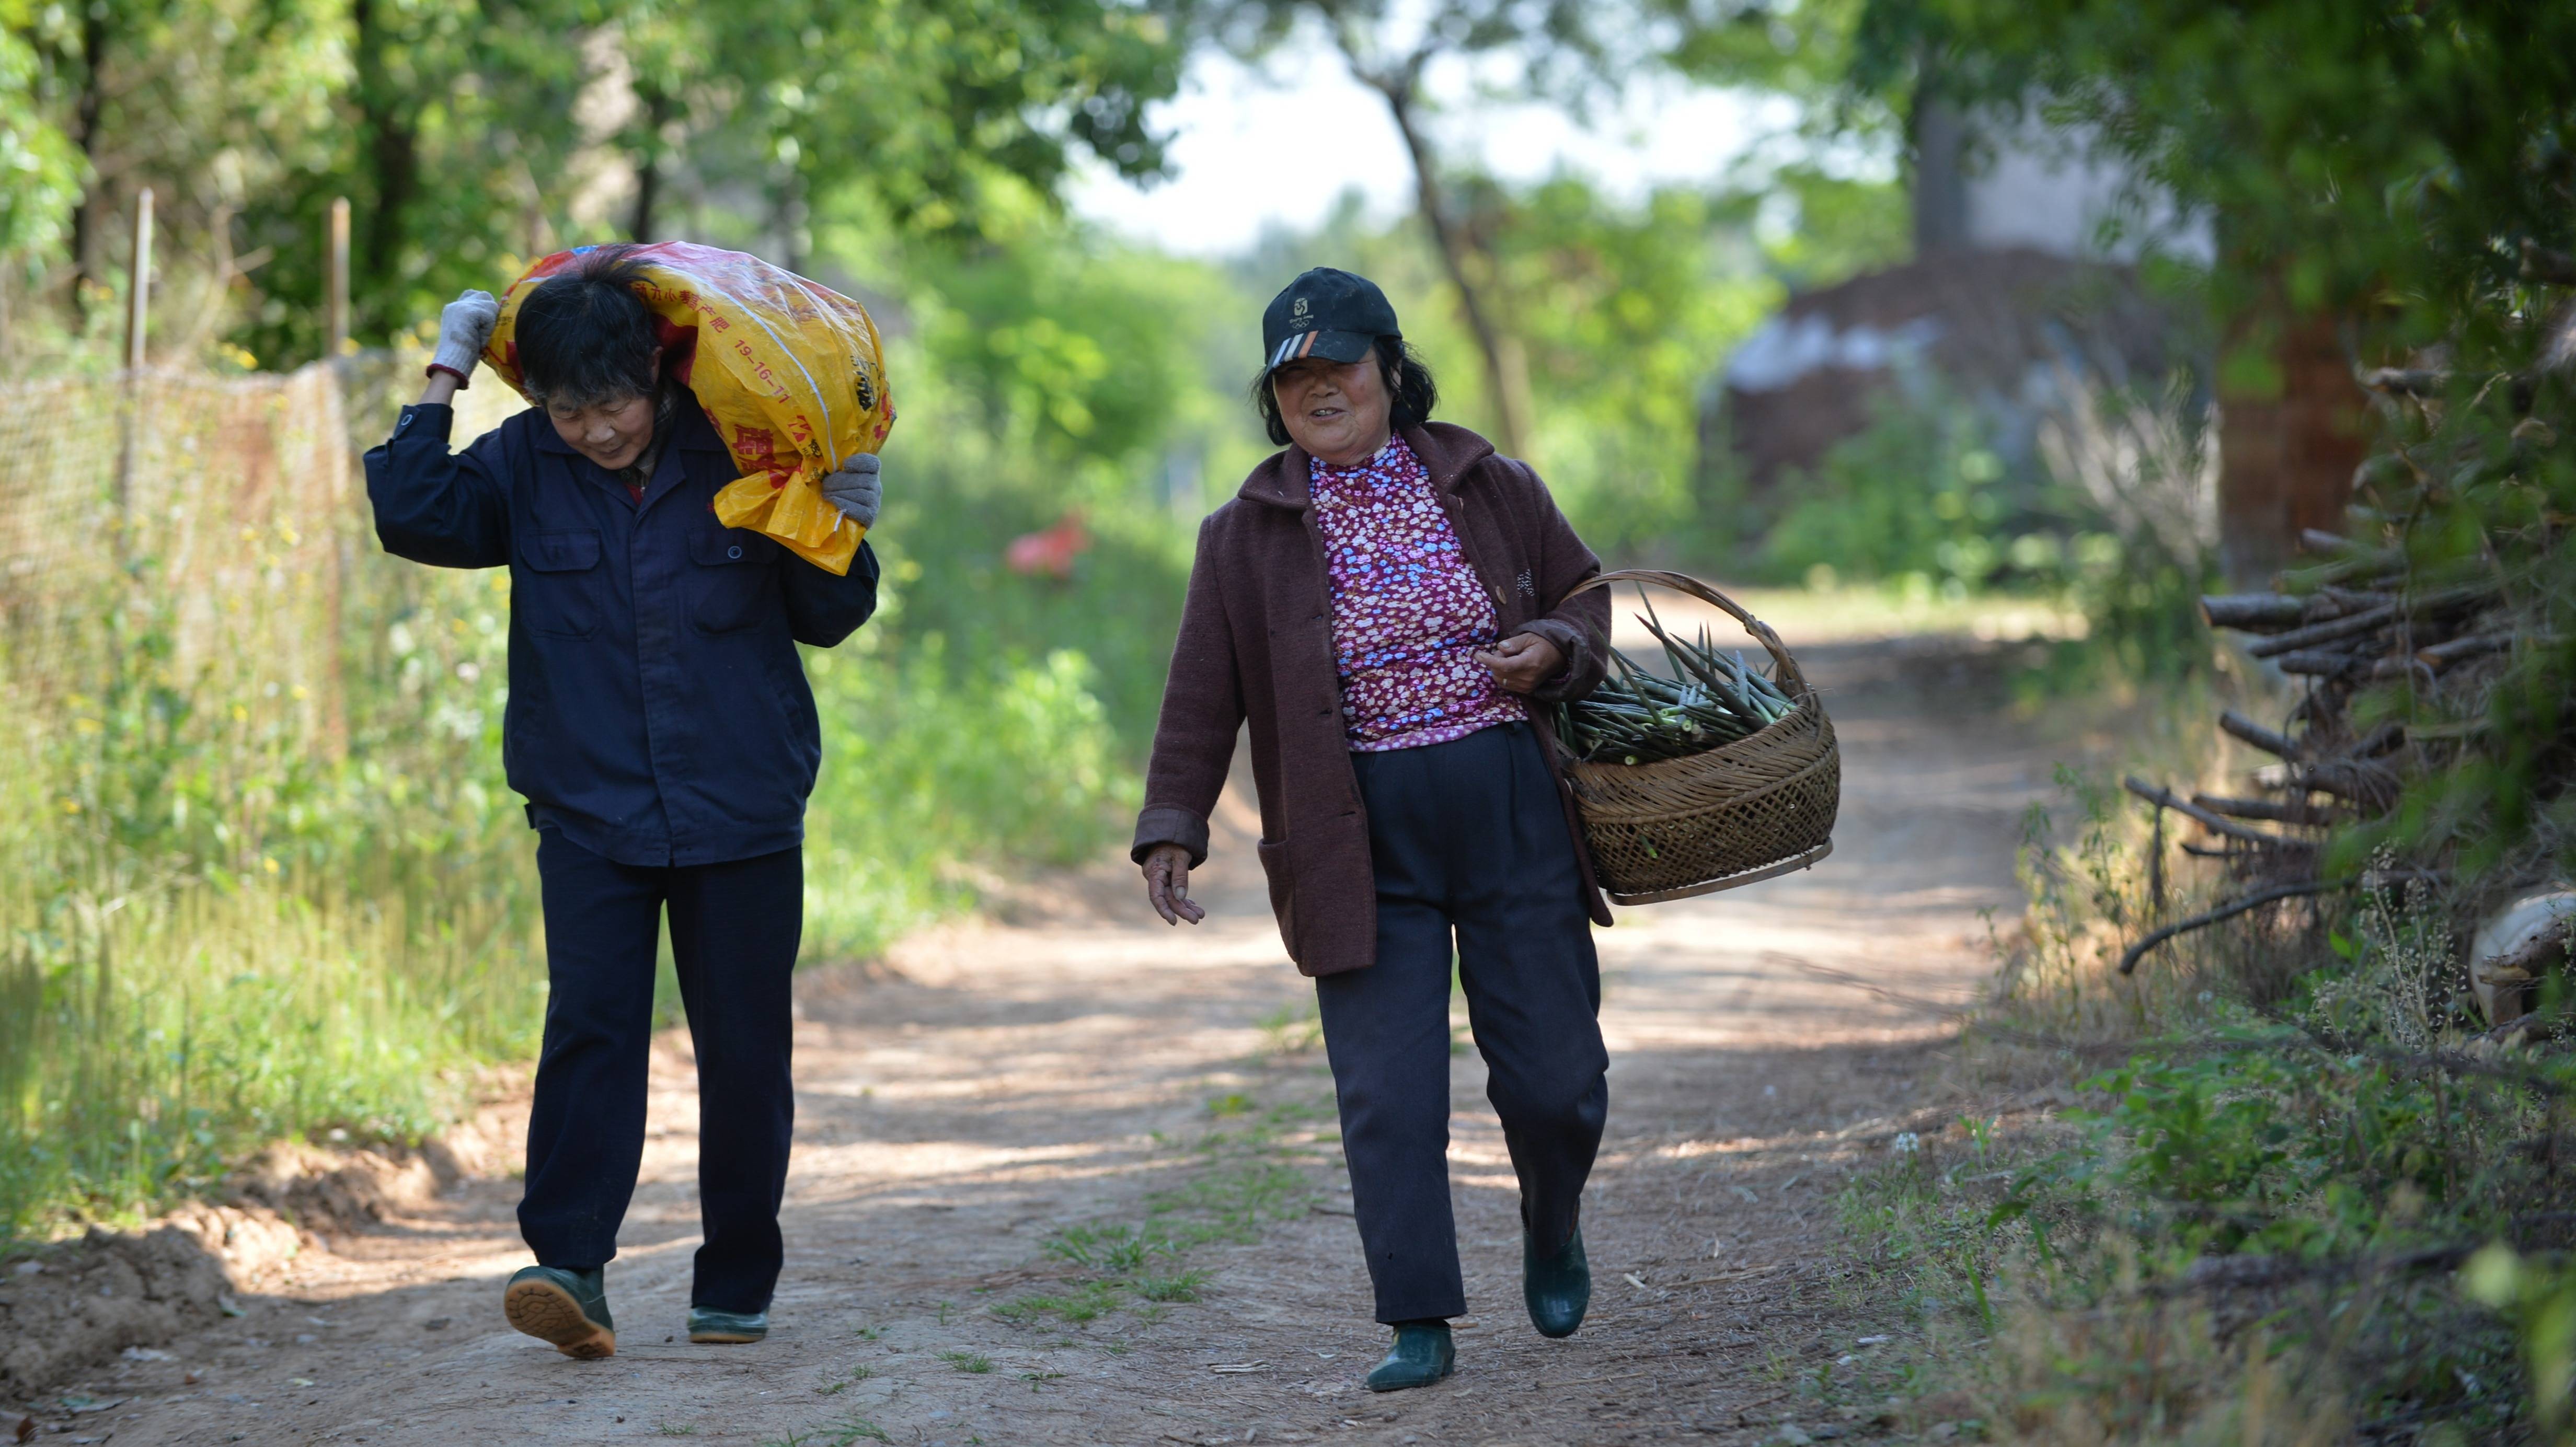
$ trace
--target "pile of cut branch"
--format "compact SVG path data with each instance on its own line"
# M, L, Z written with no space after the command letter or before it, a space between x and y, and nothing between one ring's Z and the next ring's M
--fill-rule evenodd
M2521 653L2560 644L2547 627L2549 594L2569 589L2569 563L2555 556L2576 522L2544 503L2557 433L2534 409L2565 411L2567 378L2539 372L2488 378L2464 400L2456 380L2436 371L2385 369L2360 375L2397 444L2364 462L2355 477L2355 538L2311 530L2301 538L2310 562L2279 574L2271 591L2204 597L2201 606L2210 626L2249 637L2245 652L2303 687L2278 727L2229 709L2218 720L2223 731L2273 759L2238 789L2184 794L2131 776L2127 789L2156 807L2152 889L2160 900L2168 814L2197 825L2182 852L2216 860L2241 891L2225 904L2149 932L2122 955L2121 973L2173 936L2280 902L2357 886L2361 876L2331 877L2324 860L2334 830L2387 817L2410 787L2476 752L2517 746L2492 736L2488 695ZM2561 308L2552 325L2576 339L2576 314ZM2459 546L2465 518L2476 526L2472 545Z

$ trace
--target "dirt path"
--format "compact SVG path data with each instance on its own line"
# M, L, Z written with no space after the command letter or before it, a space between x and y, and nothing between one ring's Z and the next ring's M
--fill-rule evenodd
M1835 856L1809 875L1635 912L1601 935L1613 1069L1610 1132L1586 1214L1597 1285L1590 1323L1569 1342L1539 1340L1521 1315L1511 1176L1472 1051L1455 1058L1455 1172L1470 1299L1453 1383L1380 1398L1355 1385L1379 1352L1305 986L1280 955L1238 818L1199 887L1215 916L1196 933L1136 921L1130 873L1111 861L1051 897L909 941L880 969L816 971L801 992L799 1148L788 1191L789 1263L766 1344L695 1348L678 1336L695 1238L693 1105L684 1058L658 1061L646 1174L609 1280L622 1349L608 1362L575 1364L500 1324L499 1281L525 1259L511 1223L514 1181L470 1183L415 1216L299 1259L282 1293L245 1301L246 1314L75 1389L124 1406L75 1418L71 1438L128 1444L613 1442L678 1437L725 1443L1618 1442L1700 1434L1750 1440L1796 1421L1813 1437L1865 1431L1886 1395L1864 1340L1895 1328L1831 1269L1837 1182L1900 1127L1947 1018L1985 976L1979 908L2010 905L2016 815L2046 782L2046 758L1999 712L1990 654L1962 642L1876 639L1802 648L1834 711L1847 754L1847 800Z

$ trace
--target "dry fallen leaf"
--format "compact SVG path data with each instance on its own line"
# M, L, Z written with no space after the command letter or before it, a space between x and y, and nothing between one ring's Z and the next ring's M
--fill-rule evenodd
M1260 1361L1234 1364L1212 1364L1210 1370L1217 1374L1243 1374L1267 1370L1267 1362Z

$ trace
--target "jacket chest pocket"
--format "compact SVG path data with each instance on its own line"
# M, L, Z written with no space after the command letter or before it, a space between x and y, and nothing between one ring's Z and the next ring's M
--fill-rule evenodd
M746 628L777 612L776 562L783 550L773 541L757 533L738 529L706 529L690 534L689 604L691 624L704 633L726 633Z
M520 568L513 599L513 608L531 633L548 637L589 638L600 624L603 578L601 537L595 529L538 530L521 535L518 548Z

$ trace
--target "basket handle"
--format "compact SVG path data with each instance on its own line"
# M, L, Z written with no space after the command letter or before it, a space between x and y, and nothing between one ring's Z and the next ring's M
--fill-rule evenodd
M1733 616L1775 661L1780 681L1798 693L1814 692L1790 652L1773 629L1713 587L1680 572L1656 569L1620 569L1601 573L1575 586L1565 596L1569 599L1584 592L1622 582L1651 583L1696 598Z

